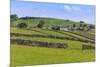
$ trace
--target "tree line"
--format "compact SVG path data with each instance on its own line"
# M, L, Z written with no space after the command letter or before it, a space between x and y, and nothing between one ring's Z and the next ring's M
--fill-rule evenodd
M73 26L69 26L67 27L72 27L72 30L77 27L79 27L78 30L82 30L83 32L84 29L88 29L86 30L91 29L95 29L95 25L90 24L86 24L84 21L80 21L79 26L78 26L75 24L71 25ZM11 14L13 15L10 15L11 20L11 24L15 21L19 20L20 19L33 19L35 17L23 17L19 18L16 14ZM27 28L28 26L29 25L24 22L21 22L17 24L17 27L22 28ZM45 24L45 21L44 20L40 20L38 24L35 26L38 28L43 28ZM54 30L59 30L60 26L56 26L51 28ZM66 20L68 22L71 20Z

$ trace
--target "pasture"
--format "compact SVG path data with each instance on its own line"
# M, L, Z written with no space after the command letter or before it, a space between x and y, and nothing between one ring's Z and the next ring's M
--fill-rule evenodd
M11 0L11 5L10 24L10 49L10 67L15 67L26 66L37 65L56 64L72 63L91 62L95 62L95 46L96 48L95 41L95 5L91 5L65 4L57 4L51 3L53 4L48 3L36 2L30 3L32 2L19 2L13 1Z
M46 20L44 21L49 23L45 23L45 26L55 26L59 25L64 26L72 26L74 24L79 25L79 22L74 23L76 22L70 20L70 21L65 20L61 19L51 18L43 18L39 17L41 18L37 17L35 17L31 19L20 19L16 21L12 22L11 26L15 27L16 26L18 25L16 24L23 22L29 25L28 26L28 27L32 27L36 26L39 22L41 20Z
M22 45L12 44L11 47L11 67L22 66L34 65L47 64L54 64L65 63L69 63L84 62L91 62L95 61L95 50L85 50L83 51L79 49L75 50L75 49L65 49L53 48L39 47L34 47ZM72 47L74 48L74 46Z
M30 29L21 29L13 27L11 27L11 33L20 34L22 35L11 35L11 39L19 39L29 41L45 42L50 43L58 43L67 44L68 46L68 48L55 48L43 47L33 46L29 46L27 44L27 46L23 44L14 43L13 45L11 41L11 67L22 66L34 65L47 64L52 64L67 63L85 62L91 62L95 61L95 50L91 49L88 49L82 50L82 44L86 44L91 46L95 46L95 44L93 43L89 43L78 41L67 39L51 38L47 37L47 35L48 36L51 35L57 37L55 36L61 37L76 38L74 37L85 40L90 40L91 42L91 40L87 38L70 32L66 32L62 31L58 32L59 31L47 30L34 28ZM32 36L34 37L28 36L29 35L39 35L37 36L36 37ZM43 37L39 36L40 35L46 36L46 37ZM27 35L26 37L23 35ZM59 33L62 32L64 33Z

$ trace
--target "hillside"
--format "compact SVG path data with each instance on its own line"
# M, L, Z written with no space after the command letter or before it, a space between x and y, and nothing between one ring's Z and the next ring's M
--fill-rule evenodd
M27 17L29 18L25 17L22 17L16 21L13 22L11 26L16 26L18 23L23 22L27 23L29 27L31 27L36 26L39 22L41 20L45 21L45 26L72 26L74 24L79 25L80 23L79 22L75 22L70 20L59 19L53 18L47 18L33 17Z
M91 62L95 61L95 32L93 31L87 31L83 29L84 30L70 30L66 31L62 30L49 29L45 26L50 27L49 28L53 26L54 27L58 26L58 27L62 25L63 27L66 26L72 26L74 24L78 26L79 24L80 26L80 22L76 22L67 20L51 18L47 18L27 17L29 18L25 17L27 18L20 18L15 21L11 22L11 29L10 33L11 35L10 39L11 45L11 67L22 66L34 65L41 64L50 64L67 63L85 62ZM36 27L38 23L40 23L41 20L45 21L45 23L43 27L46 27L44 28L42 28ZM22 22L27 24L28 26L29 27L24 27L25 25L21 28L20 26L17 26L17 24L22 23ZM82 24L84 24L83 22ZM74 26L73 28L75 28Z
M77 35L79 34L75 34L72 32L59 31L49 30L39 29L35 28L29 29L23 29L12 27L11 28L11 67L22 66L34 65L41 64L53 64L64 63L68 63L85 62L91 62L95 61L95 50L90 48L91 49L86 49L82 50L82 45L85 44L88 46L96 47L95 46L95 44L90 42L94 40L91 40L83 36ZM58 45L57 47L58 44L62 47L58 48L57 49ZM85 34L87 33L88 35L87 31ZM93 35L92 33L91 37ZM47 46L48 45L50 46Z

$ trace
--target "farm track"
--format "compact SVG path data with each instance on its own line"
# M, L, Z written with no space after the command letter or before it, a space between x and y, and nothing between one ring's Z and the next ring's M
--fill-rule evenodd
M54 36L50 35L40 35L36 34L38 35L34 34L23 34L15 33L11 33L11 36L20 36L33 37L37 37L50 38L58 39L69 40L78 41L87 43L91 43L94 44L95 42L84 40L79 39L75 38L63 37Z

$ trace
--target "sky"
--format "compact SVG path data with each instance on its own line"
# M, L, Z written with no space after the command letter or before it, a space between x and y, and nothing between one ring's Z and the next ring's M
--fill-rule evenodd
M19 18L20 17L30 16L33 17L44 17L55 18L68 20L77 21L85 21L87 23L91 24L95 24L95 5L87 5L73 4L69 4L55 3L51 3L37 2L20 1L16 0L11 0L11 14L17 14Z

